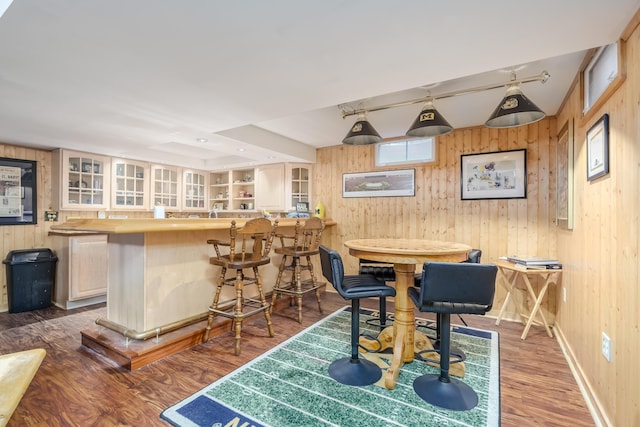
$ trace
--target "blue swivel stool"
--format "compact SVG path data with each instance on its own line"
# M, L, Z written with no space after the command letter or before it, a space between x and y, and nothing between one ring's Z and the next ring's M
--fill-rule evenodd
M440 374L426 374L414 380L413 387L416 393L427 402L440 407L452 410L466 410L474 408L478 402L478 396L472 388L461 381L449 376L450 363L450 342L451 338L450 321L451 314L484 314L492 308L497 270L495 265L468 263L440 263L432 262L424 264L420 289L413 287L408 290L409 296L420 311L436 313L440 318L440 350L435 350L439 355ZM462 361L459 357L454 363Z
M359 319L360 299L373 297L378 298L384 298L388 296L395 296L395 289L385 284L371 275L355 275L345 276L343 263L339 253L320 244L319 248L322 271L324 276L345 300L351 300L351 356L333 361L329 367L329 375L337 381L343 384L355 386L363 386L375 383L382 377L382 369L369 360L359 358Z

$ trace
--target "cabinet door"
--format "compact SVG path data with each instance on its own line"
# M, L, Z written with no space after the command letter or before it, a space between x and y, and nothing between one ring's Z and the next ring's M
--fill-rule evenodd
M52 203L55 209L80 210L108 209L109 205L109 176L110 158L93 154L62 150L55 150L53 156L53 164L52 177L57 188L52 196Z
M287 164L287 185L286 183L287 194L286 198L287 202L287 209L295 209L298 202L304 202L309 203L309 209L311 212L314 208L311 204L311 199L312 165L308 164Z
M87 236L78 236L69 238L70 251L69 280L69 301L82 299L104 294L107 292L107 266L108 248L106 235L89 235Z
M180 168L161 165L152 165L151 170L151 203L152 207L157 206L163 206L174 210L179 209L179 203L181 196L181 179Z
M149 209L148 195L149 177L149 165L146 163L122 159L112 159L112 201L111 205L112 209Z
M182 209L185 211L202 211L208 209L207 201L208 173L202 171L184 170L183 173L183 186Z
M267 210L282 211L286 210L285 199L285 168L284 164L273 164L261 166L256 169L256 192L255 196L256 202L256 208L260 210L265 209Z

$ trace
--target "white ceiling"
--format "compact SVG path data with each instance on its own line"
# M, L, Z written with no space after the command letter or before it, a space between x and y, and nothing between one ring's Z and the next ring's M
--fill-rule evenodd
M343 120L338 105L371 106L426 96L452 91L509 80L512 69L521 78L547 71L552 75L547 83L529 83L523 86L524 93L550 116L556 113L588 49L615 42L640 5L640 0L542 0L527 2L508 0L459 0L454 2L419 0L270 0L225 1L221 0L15 0L0 19L0 142L38 147L65 148L210 170L285 161L314 161L316 147L338 145L355 120L352 116ZM504 95L503 88L438 101L436 106L455 128L482 125ZM369 119L383 137L402 136L420 110L420 105L370 113ZM0 0L0 12L11 0Z

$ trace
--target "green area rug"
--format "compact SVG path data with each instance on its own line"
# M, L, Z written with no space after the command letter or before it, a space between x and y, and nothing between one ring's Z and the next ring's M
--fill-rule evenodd
M479 397L478 407L468 411L449 411L428 404L415 394L412 385L415 378L426 373L439 373L438 369L417 360L402 367L395 390L391 390L375 385L356 387L342 385L329 377L327 370L332 361L350 354L350 312L348 306L313 325L261 356L164 411L160 417L176 426L259 427L368 426L500 426L499 353L498 333L494 332L455 326L452 335L452 345L463 349L467 356L465 382L475 390ZM379 330L365 323L376 312L362 311L360 332L375 335ZM433 336L433 330L426 328L429 322L418 319L416 323L419 330Z

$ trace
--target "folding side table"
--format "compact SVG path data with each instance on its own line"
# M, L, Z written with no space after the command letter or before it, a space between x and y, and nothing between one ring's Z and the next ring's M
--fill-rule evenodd
M494 263L498 268L498 272L497 279L507 291L505 299L495 324L499 325L503 315L510 300L512 292L516 288L519 278L524 283L529 296L531 296L536 303L530 313L526 313L526 308L515 299L516 307L520 316L524 319L528 319L521 337L522 340L526 339L529 330L537 314L539 314L549 337L553 337L552 332L540 308L542 302L551 283L557 283L557 279L562 273L562 269L527 269L524 267L520 267L513 263L503 260L499 260ZM536 295L530 281L530 277L537 276L544 278L544 283L538 295Z

